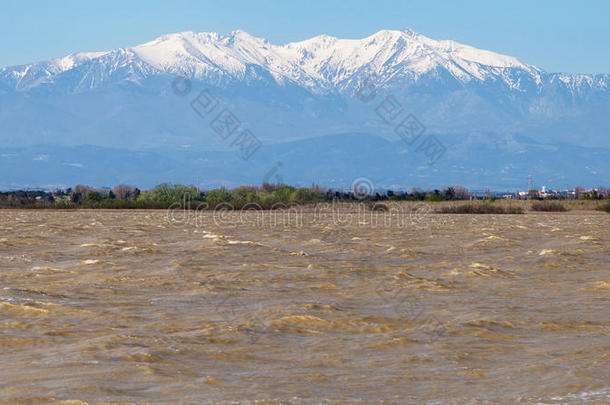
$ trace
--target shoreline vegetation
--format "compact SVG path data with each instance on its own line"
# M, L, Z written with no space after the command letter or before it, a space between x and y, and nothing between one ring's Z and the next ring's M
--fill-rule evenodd
M489 194L483 197L472 194L464 187L458 186L450 187L440 190L422 190L414 187L410 192L389 190L373 193L361 193L357 190L347 191L327 189L314 185L308 188L298 188L283 184L264 184L260 186L244 186L231 189L222 188L202 191L195 187L177 184L163 183L149 190L141 190L134 186L122 184L112 188L93 188L81 185L63 190L48 191L36 190L21 190L0 192L0 209L172 209L205 210L233 209L270 210L327 203L363 204L372 211L388 211L388 205L403 202L417 202L434 203L433 212L444 214L522 214L526 211L547 212L563 212L571 210L598 210L610 213L610 195L598 194L593 196L586 193L578 199L538 198L530 197L526 200L512 199L497 199Z

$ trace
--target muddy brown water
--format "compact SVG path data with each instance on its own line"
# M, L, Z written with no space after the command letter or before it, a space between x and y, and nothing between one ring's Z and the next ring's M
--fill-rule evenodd
M426 212L418 217L385 213L346 217L306 215L280 220L271 213L203 213L182 218L162 211L0 211L0 400L9 403L48 403L71 400L92 403L209 403L279 404L362 403L465 404L510 403L610 403L610 215L600 213L565 215L434 215Z

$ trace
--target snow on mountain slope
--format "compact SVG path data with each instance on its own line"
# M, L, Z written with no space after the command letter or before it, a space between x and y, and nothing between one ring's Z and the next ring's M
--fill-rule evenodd
M96 53L80 53L44 62L0 69L0 124L13 132L10 138L14 145L35 142L37 133L48 133L49 137L70 142L77 132L87 134L88 142L100 143L98 132L101 124L83 131L75 122L95 122L103 110L106 133L130 133L133 140L141 136L149 143L153 132L161 142L177 116L168 116L166 103L168 84L176 75L186 75L240 109L242 120L258 126L260 133L272 140L320 135L334 131L357 131L372 124L364 118L372 108L356 98L356 90L365 78L372 77L381 94L391 94L401 100L402 105L426 121L429 130L439 132L488 131L495 132L548 130L548 136L571 141L586 133L585 139L592 145L608 145L607 135L599 129L607 126L610 101L610 76L549 73L511 57L446 40L434 40L410 30L396 31L384 30L362 39L343 39L322 35L302 41L276 45L239 30L227 34L186 32L169 34L137 46ZM56 122L58 116L73 117L73 124L65 125ZM375 133L392 132L383 126L374 128ZM150 125L147 137L143 133L143 121ZM50 116L51 107L61 112ZM37 115L37 120L18 118Z
M23 90L53 81L54 77L75 70L85 64L92 66L88 70L89 75L96 73L98 77L95 85L101 85L111 74L104 74L99 68L116 71L131 64L136 66L133 73L147 71L151 74L187 74L191 77L219 84L233 80L243 80L248 73L248 65L255 65L268 72L279 83L293 82L315 91L330 91L347 87L356 75L373 73L382 78L381 82L405 78L415 80L425 74L442 68L460 82L484 81L490 78L506 82L512 87L519 87L504 74L505 69L516 69L533 77L539 83L541 70L533 66L524 64L512 57L502 55L450 41L438 41L409 30L399 31L384 30L362 39L340 39L323 35L303 41L279 45L274 45L263 39L254 37L243 31L238 30L227 34L185 32L165 35L147 43L130 48L98 53L80 53L46 62L0 69L0 78L16 89ZM115 61L116 65L111 65L107 61Z
M307 40L278 46L240 31L234 31L224 37L213 33L198 33L189 32L167 35L132 49L144 61L162 70L172 72L181 69L192 69L196 78L207 69L225 72L239 78L245 73L247 64L256 64L268 70L279 80L286 79L312 86L332 86L363 69L380 74L401 68L421 75L440 66L453 70L460 79L467 81L473 78L484 80L486 68L519 68L531 73L540 72L537 68L522 63L514 58L478 49L451 41L437 41L411 31L393 31L385 30L363 39L340 39L323 35Z
M27 89L44 83L51 82L56 75L76 68L86 63L108 54L110 52L85 52L67 55L67 56L29 65L23 65L0 69L0 77L13 87L17 89Z
M286 58L293 64L301 63L312 77L317 77L327 84L336 84L363 70L367 73L372 73L388 78L403 72L410 72L418 76L429 72L439 67L447 69L458 79L465 82L475 79L485 80L485 71L494 68L518 68L533 73L539 71L537 68L523 64L514 58L505 56L459 44L453 41L436 41L409 30L399 31L384 30L364 39L357 40L339 39L326 36L321 36L305 41L287 44L284 48L294 52Z

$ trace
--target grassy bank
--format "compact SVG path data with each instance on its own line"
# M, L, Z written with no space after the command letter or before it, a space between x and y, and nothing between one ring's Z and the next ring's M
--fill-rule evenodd
M603 211L609 213L610 213L610 201L608 201L598 207L598 210Z
M536 202L532 203L531 208L533 211L556 212L563 212L568 211L567 205L560 202L546 201Z
M536 200L496 200L492 202L491 200L485 200L481 201L443 201L432 204L436 212L443 213L450 213L450 211L455 211L452 213L468 213L471 205L480 205L485 204L490 206L500 208L478 208L479 211L489 211L486 213L496 213L495 210L499 211L502 210L506 213L510 213L514 210L521 210L525 213L541 213L586 212L593 212L600 209L606 204L606 200L544 200L540 201ZM465 205L468 208L460 208Z
M439 207L435 210L436 213L449 214L522 214L526 211L521 207L513 206L507 206L498 204L486 203L469 203L471 204L453 205L447 205Z

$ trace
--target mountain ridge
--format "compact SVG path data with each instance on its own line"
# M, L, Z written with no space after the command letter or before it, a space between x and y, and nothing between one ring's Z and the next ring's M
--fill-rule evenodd
M383 30L362 39L341 39L325 35L320 35L306 40L279 45L275 45L262 38L255 37L242 30L236 30L224 35L211 32L198 33L191 31L163 35L151 41L131 47L101 52L81 52L42 62L0 68L0 77L17 89L24 90L35 87L44 81L84 65L96 63L107 66L110 61L117 63L115 69L126 63L148 65L141 71L148 74L186 74L195 79L220 80L221 75L228 75L233 79L244 79L248 65L257 65L267 70L280 83L288 80L309 88L341 87L354 75L360 73L375 74L381 77L410 73L416 78L440 67L446 69L459 81L466 82L500 77L514 88L519 89L519 83L506 75L505 69L517 69L527 73L538 85L542 83L541 75L549 75L561 81L579 85L584 82L593 87L607 88L609 83L607 74L594 75L582 74L572 75L549 73L533 65L526 64L513 57L461 44L452 40L435 40L405 28L401 31Z
M220 138L209 125L214 116L202 117L193 110L192 102L202 90L207 90L222 107L233 113L240 123L260 140L263 153L266 148L288 151L273 145L288 144L298 149L297 141L334 135L364 133L395 142L400 140L396 127L409 115L416 117L426 132L450 147L447 156L458 151L468 157L467 165L455 163L455 168L434 169L442 185L442 175L455 180L454 170L463 175L467 185L473 172L485 172L486 165L499 164L511 179L524 177L529 170L521 159L529 149L545 155L536 166L533 159L531 173L560 178L577 185L579 177L588 181L610 171L610 159L595 158L593 166L581 165L586 174L569 173L561 159L568 159L570 147L580 151L577 158L587 160L585 150L610 155L610 137L606 134L610 124L610 75L550 73L512 57L445 40L435 40L410 30L383 30L362 39L342 39L324 35L277 46L238 29L228 34L186 32L164 35L140 45L101 52L81 52L43 62L0 69L0 140L4 148L37 148L37 144L63 151L83 144L110 150L143 151L160 148L185 156L171 161L176 164L198 153L231 153L233 140ZM342 147L330 140L317 144L336 149L319 154L308 148L311 155L299 158L301 174L308 158L318 177L333 180L332 174L321 175L322 168L352 174L354 161L344 157L349 145ZM372 157L358 160L360 175L370 172L395 184L399 177L381 175L386 161ZM221 170L207 170L219 183L242 177L228 168L226 177ZM172 90L172 82L179 77L189 78L189 92L182 95ZM478 148L474 140L504 160L494 163L488 157L467 152ZM538 145L562 145L557 159L553 159L549 148L536 146L522 139L534 139ZM19 178L33 185L38 173L33 169ZM408 166L388 162L387 170L408 170ZM100 166L92 165L100 173L86 172L98 181L105 174ZM371 97L362 97L362 87L372 90ZM376 150L391 151L377 141ZM334 157L345 162L323 164ZM37 167L53 160L51 153L47 162L36 161ZM396 109L388 115L388 101ZM460 162L459 156L451 156L451 162ZM25 159L34 160L34 155L23 154ZM394 160L403 155L391 152Z

